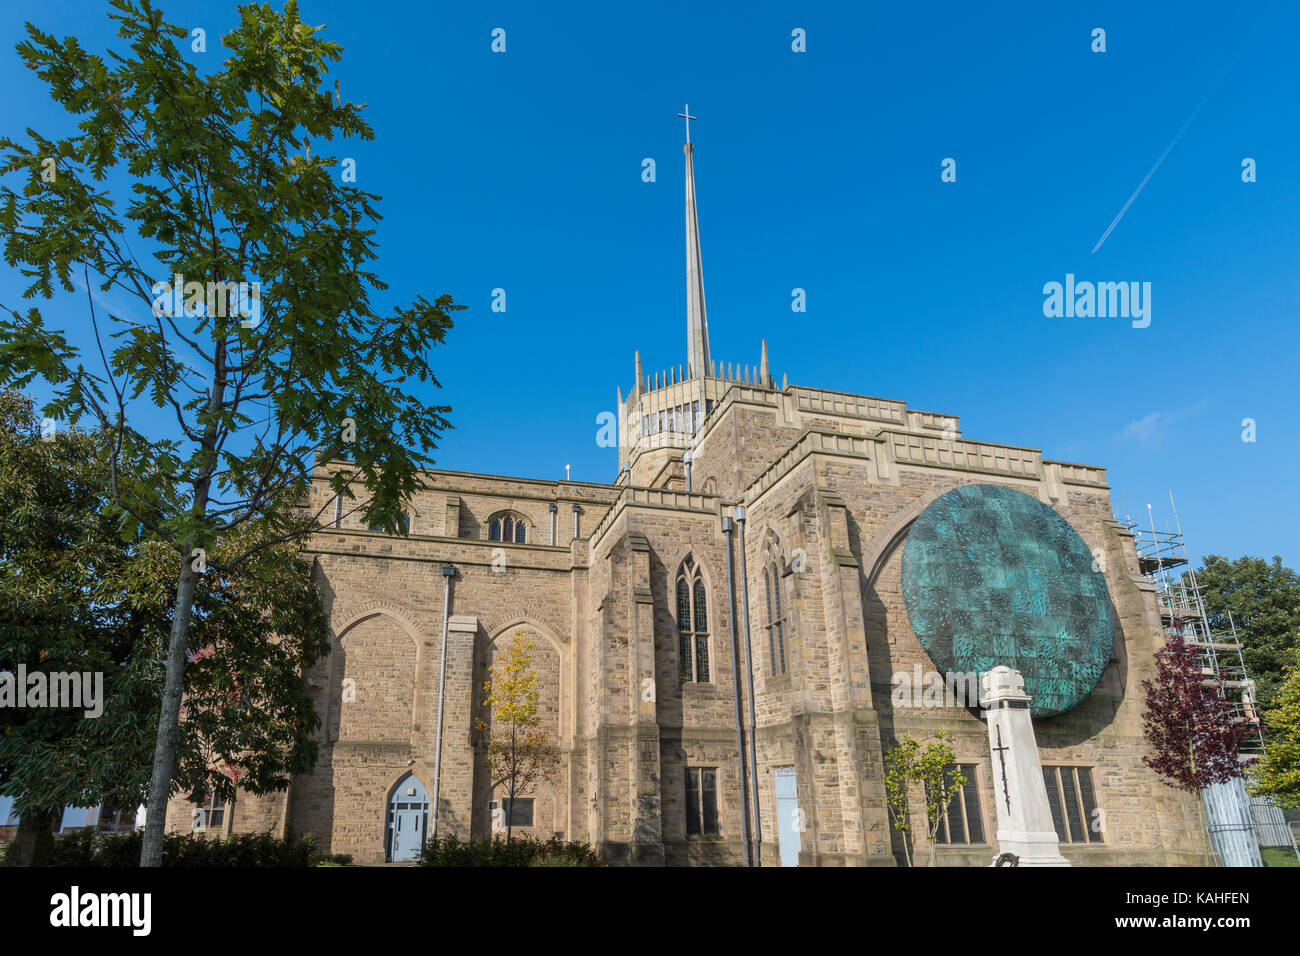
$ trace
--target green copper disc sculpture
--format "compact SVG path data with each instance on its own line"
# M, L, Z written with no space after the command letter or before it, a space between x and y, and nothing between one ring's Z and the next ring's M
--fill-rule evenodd
M902 556L902 589L911 626L940 673L983 672L1004 664L1022 672L1034 717L1067 712L1093 690L1112 656L1115 622L1104 576L1093 569L1094 557L1081 537L1058 513L1027 494L997 485L962 486L939 497L919 516L908 533Z

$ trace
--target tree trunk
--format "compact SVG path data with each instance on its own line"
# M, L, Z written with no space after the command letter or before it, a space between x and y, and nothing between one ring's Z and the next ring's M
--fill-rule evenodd
M168 651L165 682L159 721L140 862L141 867L161 867L166 807L170 794L175 761L175 745L183 687L183 672L187 650L187 639L198 575L188 554L182 557L175 610Z
M1204 856L1206 866L1211 867L1215 865L1211 857L1211 853L1213 849L1212 839L1208 827L1208 822L1205 811L1203 792L1194 793L1194 798L1197 804L1201 825L1202 835L1205 841L1206 850Z
M1202 834L1205 840L1206 851L1204 855L1206 867L1212 867L1214 863L1211 858L1213 847L1204 805L1204 793L1203 790L1194 793L1194 798L1197 802L1198 812L1201 824ZM1195 738L1193 733L1189 747L1189 755L1193 780L1196 780L1196 763Z
M59 810L49 810L37 813L23 813L20 818L17 834L11 848L10 865L16 867L42 867L48 865L53 842L53 825Z
M510 843L512 839L512 823L514 804L514 783L512 778L508 792L511 794L509 795L506 813L507 828L507 843Z
M192 563L192 547L196 542L192 539L182 548L179 580L168 652L163 698L161 707L140 863L141 867L161 867L166 807L171 791L171 781L175 764L175 745L183 692L183 675L187 652L187 641L198 574ZM194 494L190 508L191 518L201 521L205 517L213 476L218 464L219 430L216 417L222 406L225 383L226 346L224 337L218 334L213 356L213 385L206 408L213 417L205 425L200 447L205 460L193 485Z

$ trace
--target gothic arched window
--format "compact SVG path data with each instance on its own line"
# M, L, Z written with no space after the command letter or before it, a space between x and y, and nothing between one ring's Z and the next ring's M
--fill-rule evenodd
M496 541L519 543L526 543L526 523L522 517L509 512L502 512L489 519L489 540Z
M679 665L682 682L710 682L708 634L707 592L700 571L691 557L687 557L679 570L676 581L677 618L679 633Z
M786 673L785 620L781 590L781 562L779 558L779 547L774 538L769 540L768 546L767 563L763 570L763 583L766 602L766 628L768 632L769 658L769 674L773 676Z

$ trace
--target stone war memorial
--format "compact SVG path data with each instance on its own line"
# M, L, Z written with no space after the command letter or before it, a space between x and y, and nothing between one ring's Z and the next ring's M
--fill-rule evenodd
M1143 763L1142 690L1163 637L1156 593L1143 580L1132 531L1115 520L1105 469L964 434L958 414L913 408L905 401L794 384L773 373L766 341L755 335L756 362L718 361L710 352L690 129L685 149L687 352L682 363L671 327L643 353L668 369L628 356L629 381L608 383L617 396L617 468L608 484L432 470L409 505L407 536L380 534L329 500L334 462L318 462L308 507L337 517L306 544L331 619L332 651L308 676L322 720L319 764L280 794L241 794L224 815L223 832L310 832L322 848L364 862L412 860L430 835L489 838L507 815L514 833L590 842L611 865L899 866L905 861L903 837L890 823L884 788L884 756L904 734L923 742L945 731L965 778L935 835L937 865L987 867L1008 853L1025 865L1197 865L1207 854L1195 799L1166 786ZM532 642L541 722L555 751L547 772L509 805L489 766L482 684L519 634ZM918 680L940 687L965 674L970 694L895 693ZM912 853L931 849L921 801L913 799ZM192 808L179 796L169 807L168 829L187 830Z

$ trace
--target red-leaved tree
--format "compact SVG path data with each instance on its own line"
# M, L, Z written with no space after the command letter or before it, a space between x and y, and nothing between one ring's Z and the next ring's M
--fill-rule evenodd
M1239 751L1252 732L1249 724L1233 721L1229 705L1219 686L1225 675L1203 673L1199 650L1176 634L1155 656L1157 669L1155 682L1143 680L1146 708L1143 718L1144 735L1151 751L1142 761L1172 787L1196 795L1209 786L1244 776L1251 761L1242 762ZM1204 809L1199 798L1197 802L1204 832Z

